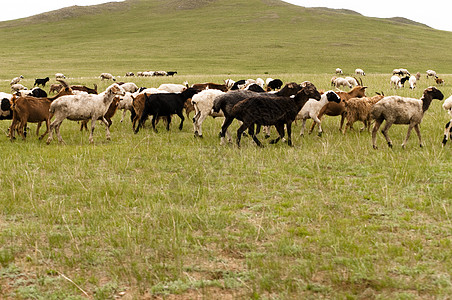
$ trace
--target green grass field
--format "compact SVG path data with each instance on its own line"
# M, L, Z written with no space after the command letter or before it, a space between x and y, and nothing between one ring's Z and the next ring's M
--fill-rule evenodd
M187 118L182 131L177 130L179 119L175 116L169 133L160 122L157 134L148 127L133 135L129 117L121 124L119 113L113 118L110 141L105 141L105 128L98 124L94 134L95 145L88 144L88 132L79 132L77 123L65 120L60 129L66 145L46 144L34 135L36 124L31 124L28 139L10 142L5 135L0 140L1 165L0 228L0 299L418 299L449 299L452 292L451 145L441 146L444 124L450 119L436 99L424 117L421 130L425 146L421 149L413 132L405 151L400 147L408 127L395 124L389 132L395 147L389 150L380 132L378 138L379 150L372 150L370 133L358 131L362 124L355 124L355 131L341 135L338 117L324 117L322 138L313 134L300 137L300 122L293 127L294 148L281 143L259 148L248 138L243 138L241 150L235 144L220 146L218 135L222 120L209 118L203 124L203 139L194 138L191 120ZM328 90L331 76L337 66L350 73L359 66L369 74L363 78L369 96L381 91L388 95L396 94L418 98L433 81L422 78L416 90L393 90L388 87L392 68L405 67L414 72L434 69L447 81L440 89L448 98L452 93L451 33L354 15L321 10L307 10L275 1L210 1L160 1L128 1L119 9L101 9L99 14L82 14L49 22L28 20L0 23L0 41L11 46L3 47L0 64L0 91L8 92L10 79L23 73L23 84L30 87L36 78L64 72L71 84L99 85L101 91L109 85L97 77L102 71L122 76L126 71L177 70L175 78L131 78L138 86L156 87L162 83L222 82L226 78L280 78L285 82L310 80L320 89ZM6 133L11 121L0 121L0 132ZM190 9L175 9L182 3L194 6ZM351 34L340 31L341 26L351 26ZM238 125L231 125L233 138Z

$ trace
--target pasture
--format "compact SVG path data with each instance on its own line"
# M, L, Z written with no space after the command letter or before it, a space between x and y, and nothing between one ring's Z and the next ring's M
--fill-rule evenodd
M105 141L105 128L97 124L93 144L88 144L88 132L79 133L79 124L65 120L60 130L67 145L46 144L34 135L36 124L29 124L31 131L25 142L19 139L11 143L5 135L0 139L2 195L0 199L0 298L5 299L155 299L447 299L452 293L451 152L452 143L442 148L443 127L449 119L441 107L442 101L434 100L420 125L425 147L420 148L413 132L405 151L400 146L406 133L407 126L394 125L389 133L394 142L394 149L388 148L380 132L377 137L379 150L372 150L370 133L358 131L362 124L355 124L355 132L339 133L339 117L324 117L322 138L313 134L300 137L300 122L293 127L293 148L284 143L269 145L264 138L265 149L258 148L250 138L243 138L241 150L235 144L220 146L218 135L222 120L209 118L203 124L203 139L194 138L191 119L186 119L183 130L178 130L179 119L175 115L169 133L160 122L156 134L148 127L133 135L129 114L122 124L119 113L114 116L110 141ZM329 90L331 74L278 74L178 75L174 77L119 79L133 81L139 86L156 87L161 83L180 83L221 82L227 78L280 78L285 82L310 80L320 89ZM432 84L424 74L415 91L389 89L389 74L369 74L363 78L368 97L380 92L420 98L423 89ZM109 83L93 78L68 78L70 84L99 85L99 90L105 90ZM439 88L447 99L452 93L452 75L445 75L446 85ZM0 121L0 131L5 134L11 121ZM9 80L0 81L0 91L9 91ZM21 83L31 87L34 79L26 78ZM235 120L231 128L234 139L237 124Z

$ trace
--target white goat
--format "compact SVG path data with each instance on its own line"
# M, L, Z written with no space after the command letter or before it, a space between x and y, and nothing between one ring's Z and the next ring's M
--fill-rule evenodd
M102 81L103 80L111 80L116 81L116 80L112 74L108 73L101 73L100 77Z
M362 69L358 68L356 69L355 70L355 74L365 76L365 73Z
M121 84L121 86L125 91L126 92L135 93L139 89L137 85L135 83L131 82L126 82L128 83Z
M180 93L184 91L184 90L188 87L182 84L161 84L158 88L158 90L165 91L169 93Z
M66 79L66 76L62 73L56 73L55 76L56 79Z
M27 88L21 84L19 83L15 84L14 83L11 87L11 90L13 93L16 92L23 90L27 90Z
M355 78L348 76L344 78L353 86L355 86L359 85L358 81Z
M339 77L335 79L334 80L334 84L336 88L339 88L341 86L345 86L343 87L348 86L350 88L352 88L352 85L344 78Z
M20 82L22 78L23 79L24 78L23 75L20 75L20 76L13 78L10 83L11 86Z
M394 86L394 88L402 88L401 79L399 76L395 75L393 75L390 80L390 83L391 87Z
M413 75L409 78L410 89L414 89L416 87L417 81L417 77Z
M436 71L432 70L428 70L426 71L427 77L427 78L429 77L433 77L433 78L437 77L437 75Z
M212 110L215 98L226 93L219 90L213 89L208 89L200 92L193 96L191 102L194 107L195 111L195 116L193 117L194 133L195 136L202 137L202 123L209 115L213 117L224 117L224 116L221 110L219 113L214 113Z
M374 149L377 149L376 140L376 134L382 123L386 119L386 123L382 131L389 147L392 147L392 142L388 134L389 128L394 124L404 124L409 125L406 137L401 146L404 148L410 136L411 131L414 128L418 136L420 146L423 147L419 126L425 113L429 107L433 99L443 100L444 96L436 87L431 86L425 89L421 98L422 99L418 99L396 96L389 96L382 99L374 105L371 111L371 117L376 120L372 133L372 144Z
M445 146L447 142L448 139L451 138L452 122L452 96L450 96L450 97L446 99L442 106L445 111L451 116L451 120L445 125L444 137L442 143L443 146Z
M118 103L118 110L123 110L122 118L121 118L120 122L122 123L125 117L127 111L128 111L132 112L133 108L133 94L129 92L126 92L125 95L121 96L120 95L120 100Z
M321 95L321 99L318 101L314 99L309 99L297 115L296 119L302 119L302 125L301 129L300 136L304 136L305 125L307 119L312 118L314 122L318 124L319 129L318 134L320 137L323 131L321 127L321 120L317 117L320 111L328 102L333 101L337 103L341 101L340 97L333 91L328 91Z
M336 68L335 73L337 74L341 74L342 76L343 72L342 69L338 68Z
M91 120L91 129L89 139L90 143L94 143L93 136L96 120L100 119L106 126L106 136L107 140L110 140L110 132L108 127L108 123L104 116L116 95L125 95L125 90L115 83L107 87L106 91L98 95L92 94L73 95L63 96L53 101L50 107L50 113L54 115L54 120L50 125L50 132L47 141L49 145L53 138L53 130L54 130L60 143L64 143L59 130L62 123L66 118L70 120L76 121Z

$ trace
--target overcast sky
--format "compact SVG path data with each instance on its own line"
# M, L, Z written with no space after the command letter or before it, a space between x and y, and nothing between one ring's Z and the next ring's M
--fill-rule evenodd
M370 1L366 0L285 0L283 1L306 7L317 7L346 8L356 11L366 16L375 17L404 17L427 25L436 29L452 31L452 19L450 16L452 9L452 0L435 0L431 2L427 0L411 0L407 1L387 0ZM108 2L119 1L121 0L112 0L108 1L102 0L15 0L11 1L1 0L0 5L0 21L22 18L57 9L74 5L93 5Z
M344 8L356 11L365 16L385 18L392 17L404 17L427 25L436 29L452 31L452 19L451 15L452 5L452 0L435 0L431 2L427 0L411 0L407 1L389 0L380 0L376 1L362 0L283 0L286 2L306 7L317 7Z

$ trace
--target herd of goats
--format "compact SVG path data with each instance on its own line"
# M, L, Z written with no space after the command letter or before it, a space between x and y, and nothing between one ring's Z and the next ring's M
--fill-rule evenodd
M169 130L172 115L177 114L181 120L179 129L183 128L184 117L183 110L187 116L194 110L193 124L195 137L202 137L202 123L208 116L224 118L220 134L222 144L232 140L228 128L235 118L241 123L237 131L236 144L240 147L241 138L246 130L255 143L262 147L262 142L256 137L262 129L267 139L270 135L270 127L275 126L279 136L269 142L273 144L284 138L287 130L287 143L291 147L292 123L296 120L302 120L301 136L304 134L306 119L314 119L310 132L318 125L318 135L322 134L321 120L323 115L341 116L340 129L344 134L347 129L353 129L354 122L361 121L369 132L373 122L372 137L372 145L377 150L376 135L382 123L386 122L381 132L391 148L393 144L387 132L393 124L408 124L408 130L401 147L405 147L413 127L417 133L421 148L423 144L419 127L425 112L429 107L433 99L443 100L444 96L437 87L431 86L425 89L420 99L397 96L386 96L378 94L368 98L365 93L367 87L358 83L355 77L332 77L331 84L337 87L346 86L350 88L349 92L331 90L326 92L320 91L310 82L306 81L300 84L293 82L285 84L279 79L264 79L234 81L230 79L221 84L211 83L189 84L163 84L156 88L139 88L134 82L118 82L110 73L101 73L101 79L114 81L105 91L98 93L96 84L93 89L82 85L69 85L62 73L54 76L59 83L50 85L49 94L56 94L51 98L40 86L45 87L50 77L35 80L34 88L29 90L19 83L23 76L16 77L11 82L11 94L0 92L1 105L0 110L0 120L7 119L12 120L7 134L12 141L18 133L24 140L26 136L27 123L37 123L37 136L42 122L46 123L46 130L38 139L44 138L48 134L47 144L51 144L55 132L60 143L64 143L60 131L60 126L65 119L81 122L81 131L91 119L89 140L92 144L96 121L99 120L106 125L106 138L110 139L111 119L117 110L123 110L122 122L127 111L131 112L132 128L136 134L150 116L153 130L157 132L156 125L161 118L166 122L166 129ZM396 89L408 81L413 89L420 74L412 75L405 69L394 69L391 81ZM443 142L444 146L451 135L452 120L446 124ZM452 95L442 105L452 118ZM438 85L438 77L434 71L429 70L426 75L434 77ZM364 70L356 69L355 74L365 76ZM336 75L342 75L342 69L336 69Z

